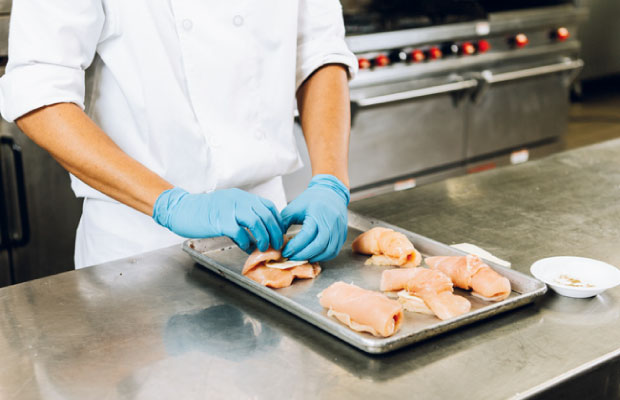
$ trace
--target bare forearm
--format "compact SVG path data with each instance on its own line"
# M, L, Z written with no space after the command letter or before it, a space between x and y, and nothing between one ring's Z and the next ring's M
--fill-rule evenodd
M77 105L66 103L61 103L39 109L19 118L16 122L20 129L36 143L50 153L67 170L92 187L119 201L148 215L152 215L153 206L158 196L165 190L172 188L172 185L123 152Z
M350 128L350 103L346 67L339 65L326 65L314 73L311 77L307 79L297 92L297 99L301 122L311 161L313 174L332 174L342 181L345 185L349 186L348 167L348 152Z

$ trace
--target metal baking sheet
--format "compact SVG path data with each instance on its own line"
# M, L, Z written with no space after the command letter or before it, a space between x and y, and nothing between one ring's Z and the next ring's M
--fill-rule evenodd
M453 319L442 321L435 317L406 311L404 320L399 331L389 338L378 338L366 333L360 333L352 330L335 319L327 316L327 312L319 303L317 295L334 282L341 281L354 284L366 289L379 291L381 272L392 267L367 266L363 264L369 256L353 253L351 249L351 243L359 234L375 226L387 227L404 233L424 256L443 255L462 255L467 254L447 245L378 220L368 218L353 212L349 211L349 228L347 241L336 259L321 263L322 273L315 279L296 280L291 287L276 290L265 287L240 274L247 255L227 238L187 240L182 247L196 262L278 306L311 323L346 342L366 352L376 354L389 352L410 344L495 315L529 303L546 292L546 285L532 277L487 261L488 265L510 280L513 292L506 300L498 302L486 302L475 297L466 291L455 289L455 293L464 296L472 303L471 312Z

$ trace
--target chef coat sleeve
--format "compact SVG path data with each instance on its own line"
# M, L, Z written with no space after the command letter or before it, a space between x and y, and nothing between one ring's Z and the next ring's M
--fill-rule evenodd
M350 79L356 75L358 67L357 60L344 41L345 32L341 5L339 0L300 0L299 5L297 46L296 89L317 69L325 64L336 63L347 65Z
M29 112L44 106L64 102L72 102L84 109L85 83L85 69L92 63L97 45L100 40L105 19L102 0L13 0L9 34L9 58L5 74L0 80L0 112L7 121L11 122Z

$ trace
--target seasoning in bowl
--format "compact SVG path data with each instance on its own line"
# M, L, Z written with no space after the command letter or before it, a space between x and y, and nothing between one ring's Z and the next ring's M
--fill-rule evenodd
M620 284L620 270L614 266L601 261L582 257L559 256L540 259L531 265L530 271L535 277L548 285L554 291L563 296L578 298L586 298L595 296L603 292Z

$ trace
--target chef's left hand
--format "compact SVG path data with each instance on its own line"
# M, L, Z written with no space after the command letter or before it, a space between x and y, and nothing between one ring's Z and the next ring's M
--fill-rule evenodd
M312 262L329 260L337 255L346 239L347 233L347 208L350 198L349 190L342 182L332 175L322 174L314 176L307 189L284 209L281 214L285 233L292 224L303 224L301 231L286 245L282 252L282 256L294 260L308 260Z

